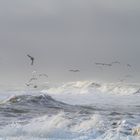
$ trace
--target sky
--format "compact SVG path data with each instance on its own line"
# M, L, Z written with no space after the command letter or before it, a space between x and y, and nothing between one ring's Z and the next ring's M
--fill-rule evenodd
M131 74L131 79L126 79L135 82L135 81L140 82L140 27L140 1L136 0L82 0L15 0L5 0L0 2L0 65L1 63L0 72L0 84L8 84L25 83L32 75L32 71L36 71L38 73L46 73L49 77L46 81L63 81L86 80L118 81ZM120 61L122 65L115 65L112 67L100 67L95 65L95 62L111 63L113 61ZM35 57L35 64L31 67L29 58L25 55L29 54ZM79 69L80 73L75 73L69 72L69 69ZM130 68L127 67L128 62L132 67Z

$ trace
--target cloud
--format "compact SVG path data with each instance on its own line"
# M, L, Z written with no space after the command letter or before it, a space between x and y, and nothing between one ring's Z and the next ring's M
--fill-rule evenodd
M140 27L139 29L140 21L139 17L140 15L140 2L135 0L132 1L128 0L114 0L116 1L108 0L104 1L100 0L96 1L90 0L72 0L68 1L64 0L30 0L26 1L12 0L14 1L6 0L0 2L0 21L1 19L0 28L0 55L7 64L4 65L1 74L5 79L5 75L10 72L5 70L10 69L12 70L11 75L18 73L21 73L25 75L29 74L29 70L27 69L34 70L29 68L25 57L27 53L30 53L36 57L36 65L34 68L40 71L46 71L55 79L71 79L71 75L66 71L70 68L75 67L84 70L79 76L79 78L84 79L91 77L98 77L102 78L105 74L108 80L114 77L114 71L118 77L126 71L118 68L112 72L100 72L94 65L94 61L107 61L105 62L113 61L117 59L125 63L129 62L136 66L138 62L140 49L139 47L140 43L139 39L140 33ZM140 71L140 64L134 72L135 75ZM19 78L15 76L19 81L22 76Z

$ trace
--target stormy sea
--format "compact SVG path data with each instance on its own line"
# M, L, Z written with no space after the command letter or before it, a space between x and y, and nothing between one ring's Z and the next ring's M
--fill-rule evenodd
M89 81L78 81L76 82L72 82L57 84L49 84L49 83L45 86L40 87L36 89L23 89L1 90L0 93L0 140L136 140L140 139L140 84L122 83L104 83Z

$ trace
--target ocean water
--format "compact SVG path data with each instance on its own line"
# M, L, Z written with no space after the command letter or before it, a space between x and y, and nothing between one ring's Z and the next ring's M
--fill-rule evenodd
M0 91L0 140L140 140L140 94L139 90L140 86L139 84L134 84L111 83L109 84L90 81L79 81L77 82L72 82L60 84L49 84L45 87L41 87L36 90L31 89L7 90Z

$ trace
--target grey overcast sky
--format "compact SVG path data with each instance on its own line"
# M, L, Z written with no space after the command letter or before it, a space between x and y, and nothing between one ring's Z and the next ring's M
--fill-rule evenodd
M1 0L0 3L0 65L1 63L0 72L0 83L2 84L6 83L10 84L23 83L27 81L33 70L35 70L39 73L41 72L49 74L49 80L54 81L92 80L116 81L122 78L124 75L129 74L133 75L133 81L140 81L140 0ZM95 66L94 62L102 62L109 63L112 61L121 61L121 66L117 65L113 67L109 68L108 67L104 68ZM35 65L30 67L30 62L26 55L30 54L35 57ZM72 73L68 71L70 69L81 69L80 73ZM132 64L132 68L127 68L126 63Z

